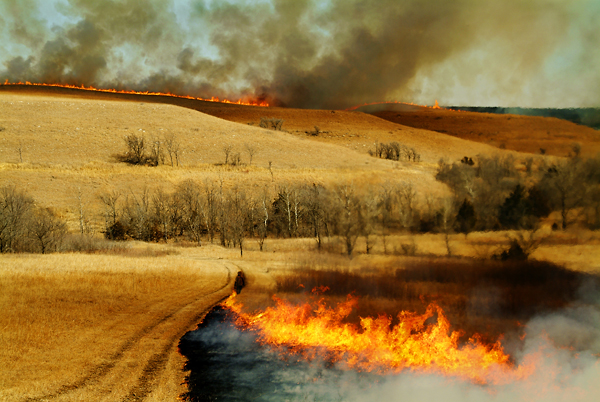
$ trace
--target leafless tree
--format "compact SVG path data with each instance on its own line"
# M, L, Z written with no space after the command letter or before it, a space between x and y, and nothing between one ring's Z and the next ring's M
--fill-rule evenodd
M161 140L157 137L154 137L151 142L150 155L146 159L145 163L154 166L158 166L160 163L164 164L164 154Z
M249 201L245 194L236 188L229 192L226 197L226 201L224 205L224 212L227 216L224 226L227 228L234 246L238 246L240 251L240 255L243 256L244 243L247 231L249 214Z
M23 145L21 140L19 140L17 147L17 151L19 158L19 162L22 163L23 163L22 153Z
M446 247L448 257L452 256L452 253L450 245L450 234L453 230L456 213L451 200L449 199L445 199L440 201L439 217L438 225L438 229L444 236L444 240Z
M33 199L13 186L0 187L0 253L13 252L17 242L25 236L27 226L33 206Z
M560 162L550 167L545 174L541 181L541 185L549 196L555 208L561 211L561 225L563 230L568 227L570 215L573 210L583 205L585 198L585 184L581 170L582 166L578 158Z
M231 157L230 164L233 166L238 166L242 164L241 155L238 151L237 153L232 154Z
M78 188L76 196L77 200L77 206L79 218L80 234L90 234L92 231L89 220L85 212L84 208L85 206L83 200L83 194L80 187Z
M117 221L120 213L118 203L118 201L121 195L117 190L113 190L102 193L98 196L103 205L104 209L104 214L106 229L109 236L110 238L110 233L108 233L110 229Z
M382 242L384 251L384 254L387 254L387 235L392 219L393 221L394 206L396 198L395 193L390 187L383 187L376 198L377 202L377 213L380 232Z
M402 183L396 188L397 198L399 202L402 223L403 227L409 229L413 226L414 222L414 211L416 199L417 194L413 187L411 183Z
M303 191L304 199L304 203L306 207L306 216L312 235L316 240L318 249L321 250L322 247L324 231L326 226L326 215L325 208L326 200L325 189L321 186L314 183Z
M268 164L268 168L272 178L272 182L274 182L274 176L272 168L272 161L269 161Z
M225 155L225 165L229 164L229 157L233 149L233 145L229 144L227 144L223 146L223 151Z
M40 251L43 254L53 249L56 250L62 241L67 232L66 224L51 210L47 208L39 208L34 211L31 221L28 226L29 236Z
M205 201L204 205L205 207L205 224L211 244L215 236L216 231L219 226L220 206L222 199L222 184L220 191L212 184L205 183L204 187Z
M132 191L126 199L124 209L124 219L133 238L146 241L156 240L157 234L154 230L151 213L151 207L150 194L147 188L144 188L141 194L136 196Z
M180 144L176 137L173 133L170 133L165 135L163 140L172 168L175 164L179 167L179 162Z
M245 146L245 148L249 156L249 165L252 165L252 162L253 158L257 151L255 146L252 145L248 143L246 143Z
M127 135L123 138L126 145L126 152L123 161L132 164L141 164L145 163L145 142L143 136L139 136L134 133L134 134Z
M173 229L177 220L178 211L171 195L165 192L162 188L158 188L153 194L152 201L154 217L161 229L162 237L166 243L171 235L172 235Z
M257 225L259 240L258 240L260 251L264 251L263 250L264 243L268 233L269 213L269 206L271 198L270 198L267 187L265 188L260 199L258 206L258 220Z
M277 197L275 201L276 211L275 217L278 221L279 227L289 237L298 237L299 222L303 213L301 206L300 190L296 187L286 186L281 186L278 190Z
M365 248L366 254L370 254L372 244L370 241L370 237L374 230L374 225L376 221L378 211L377 208L377 200L371 197L365 197L360 204L359 219L360 231L365 240Z
M360 199L356 196L354 187L350 184L345 184L337 187L335 191L336 197L338 226L338 232L344 241L348 257L351 257L357 240L360 234L359 221L360 223L359 212L361 208Z
M201 245L201 237L205 227L205 212L203 203L201 202L202 198L201 190L197 183L191 180L186 180L177 186L176 192L178 201L180 205L178 207L181 211L183 224L192 239L197 242L198 245Z

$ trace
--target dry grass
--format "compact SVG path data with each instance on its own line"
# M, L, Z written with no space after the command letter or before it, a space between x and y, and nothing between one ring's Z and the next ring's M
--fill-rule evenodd
M360 110L372 111L374 115L391 122L421 129L434 131L470 141L484 143L499 148L534 154L540 154L540 148L544 149L547 155L566 156L571 152L573 143L580 143L583 157L595 157L600 151L600 141L597 130L556 118L547 118L531 116L501 115L471 112L458 112L450 110L421 109L417 110L397 110L397 105L378 105ZM465 156L475 156L470 154L465 150Z
M438 133L407 127L357 112L268 109L169 99L174 105L159 104L165 99L97 94L18 92L1 89L0 99L0 185L13 184L28 191L41 206L52 207L69 222L71 230L76 232L80 192L86 216L100 226L98 194L109 189L128 194L161 187L168 191L183 180L261 191L292 183L319 183L330 187L340 182L351 182L360 190L404 181L412 183L417 193L444 196L448 189L433 178L437 160L442 156L458 160L465 155L490 154L495 147ZM359 238L352 261L343 256L343 248L334 238L327 243L328 253L317 253L314 239L267 239L264 252L260 252L256 241L248 238L242 259L237 249L226 249L205 243L200 249L181 242L181 247L132 243L92 254L32 255L1 255L0 265L0 400L47 396L57 400L122 400L133 390L149 400L173 400L180 391L182 360L173 346L182 332L194 326L198 314L229 292L229 288L214 293L227 281L228 273L243 268L249 284L238 297L250 308L265 307L278 286L274 278L301 266L319 270L330 269L367 272L388 272L395 278L395 265L448 253L441 234L387 236L385 256L381 238L374 237L373 255L364 255L365 241ZM114 154L124 152L123 136L132 133L159 136L173 132L182 144L181 166L140 167L111 162ZM600 242L595 233L569 236L554 234L531 257L559 262L584 271L600 271ZM507 244L507 233L476 233L450 236L453 256L488 257ZM376 142L398 141L416 148L424 161L418 164L387 161L367 156L367 151ZM244 147L248 142L256 148L252 166L217 166L224 161L223 145L231 145L248 162ZM157 354L166 358L147 390L141 389L146 366ZM365 311L391 311L398 306L388 299L365 298ZM256 127L261 117L284 118L283 133ZM417 257L400 256L404 245L415 246ZM323 132L314 138L305 133L317 124Z
M2 255L0 265L0 365L0 400L14 400L18 397L48 395L69 384L76 384L103 364L113 362L133 380L147 356L160 346L174 329L158 322L170 313L175 314L178 310L223 286L228 278L228 272L223 265L170 255L161 257L146 256L143 248L138 255L129 256L111 255ZM115 353L128 342L137 343L121 357L124 362L116 361ZM170 362L172 372L166 371L164 375L181 377L180 367ZM144 328L156 339L140 336L134 339ZM77 400L79 394L77 390L65 396ZM216 299L197 307L208 308ZM184 325L194 325L182 316Z
M341 143L328 144L293 135L225 121L196 111L171 105L142 102L107 99L99 100L25 93L13 93L3 90L0 94L0 125L7 128L0 133L0 186L7 185L25 186L30 195L43 206L52 207L69 220L71 228L75 230L79 203L77 196L81 192L85 210L96 219L99 212L98 193L109 190L117 190L124 194L139 193L145 188L163 187L168 190L180 182L190 179L203 183L256 190L271 189L290 183L321 183L329 186L344 181L376 185L402 181L412 183L413 187L444 195L446 187L434 180L436 158L431 158L431 163L400 163L369 157L365 149L358 152L347 148ZM113 162L113 155L125 151L123 136L133 133L145 135L149 139L169 133L175 135L181 144L181 166L140 167ZM224 159L223 146L229 144L242 155L243 166L218 166ZM251 167L244 147L250 143L256 150ZM359 113L362 117L349 122L356 124L365 119L378 119ZM298 121L310 118L297 111ZM413 136L421 141L427 140L418 133ZM240 109L241 111L258 109L264 114L264 108ZM444 145L443 149L455 149ZM392 124L381 120L386 125Z

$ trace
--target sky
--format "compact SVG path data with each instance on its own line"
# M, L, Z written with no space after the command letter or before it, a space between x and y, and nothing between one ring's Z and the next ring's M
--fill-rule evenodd
M264 99L275 105L305 108L340 109L371 102L394 101L460 106L547 107L600 107L600 0L161 0L0 0L0 81L54 83L132 90L170 92L182 95L236 99Z

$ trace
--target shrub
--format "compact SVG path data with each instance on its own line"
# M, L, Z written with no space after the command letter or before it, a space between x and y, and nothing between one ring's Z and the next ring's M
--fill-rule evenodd
M261 117L259 125L262 128L271 129L277 131L281 131L284 120L282 119Z

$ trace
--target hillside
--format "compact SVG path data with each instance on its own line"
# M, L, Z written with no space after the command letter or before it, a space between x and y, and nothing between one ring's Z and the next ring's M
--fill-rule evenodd
M358 112L306 110L241 106L167 97L110 94L57 88L0 87L0 152L1 186L11 184L26 188L39 204L55 208L74 225L79 194L92 211L98 208L98 194L115 189L123 194L138 193L145 188L171 187L187 179L208 184L247 188L276 188L291 182L334 184L349 181L357 185L406 181L429 193L445 193L445 187L434 179L436 164L441 156L457 160L466 155L491 154L495 148L429 131L409 128ZM115 155L126 151L123 137L132 134L143 135L148 142L172 133L180 144L180 166L162 165L153 169L116 163ZM421 163L395 162L370 157L367 152L375 143L396 141L415 148L421 155ZM262 116L285 119L283 132L264 129L257 127ZM224 166L224 146L232 146L232 154L240 153L242 164L238 166ZM321 133L317 136L305 134L319 124ZM254 150L251 166L248 146Z
M600 132L591 128L553 117L547 117L484 113L426 108L408 108L395 104L380 104L358 108L362 111L391 122L421 129L434 131L467 140L488 144L495 147L540 155L540 149L544 149L546 154L558 156L567 156L571 150L574 143L581 144L582 156L590 157L600 153Z

